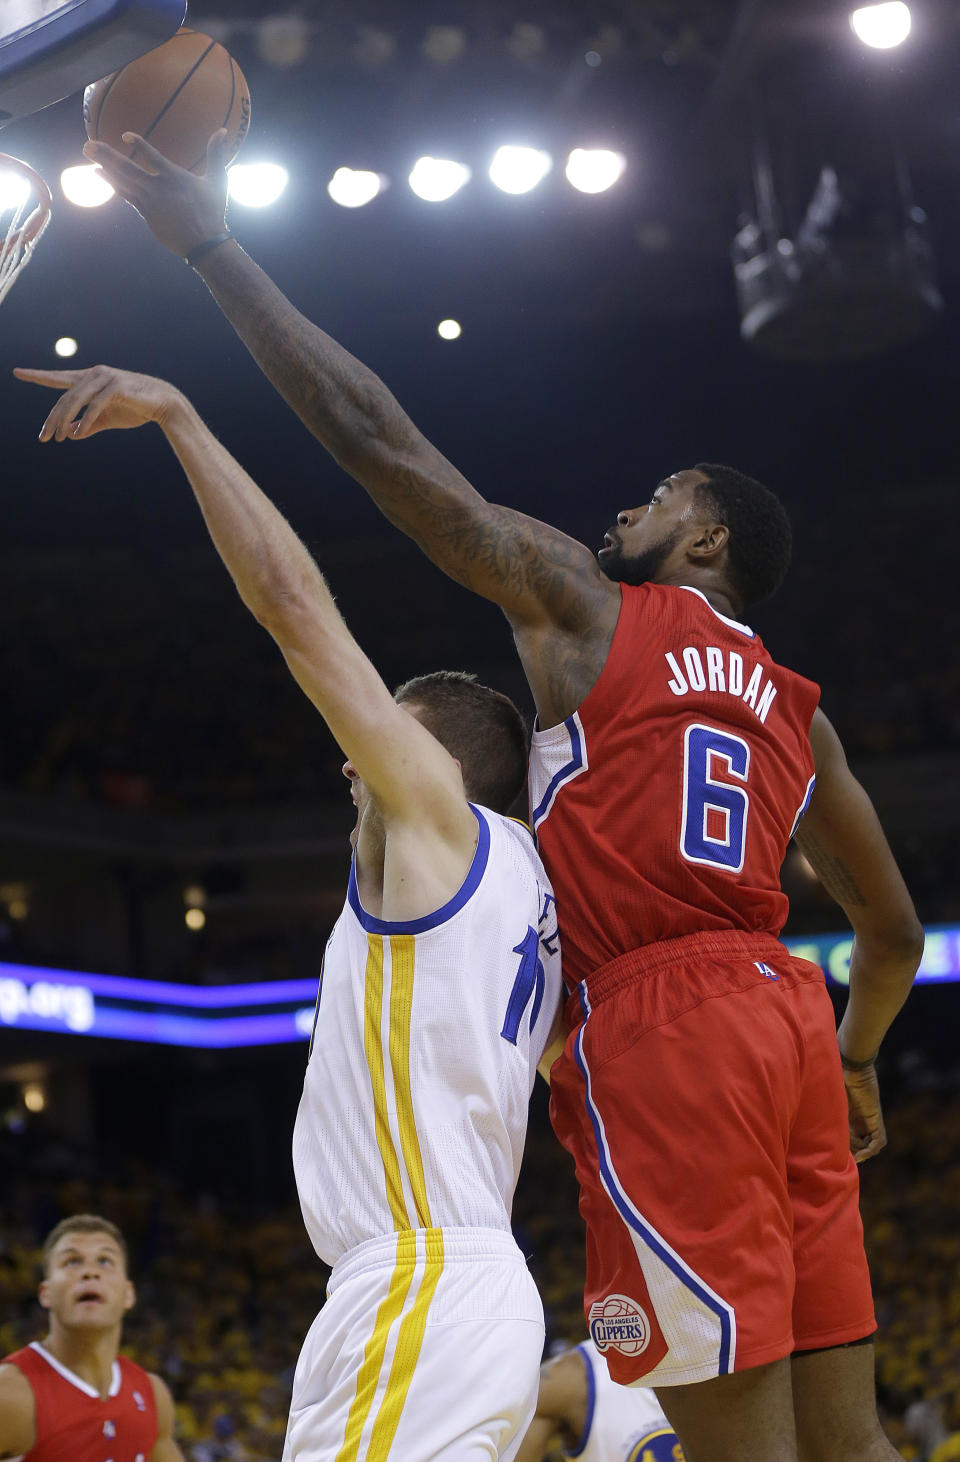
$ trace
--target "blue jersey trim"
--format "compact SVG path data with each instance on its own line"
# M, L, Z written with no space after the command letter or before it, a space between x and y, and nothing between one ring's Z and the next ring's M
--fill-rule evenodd
M808 808L815 789L816 779L816 773L809 780L803 802L797 812L789 837L791 839L794 837L800 822Z
M575 1448L564 1452L564 1457L575 1458L581 1455L589 1440L593 1424L596 1401L596 1383L592 1361L584 1345L580 1344L575 1348L581 1355L586 1372L587 1382L587 1400L584 1425L580 1438Z
M455 895L439 909L432 913L413 920L401 921L388 921L369 914L361 904L356 879L355 854L351 866L348 887L348 901L361 926L369 933L377 933L386 935L423 933L445 923L460 911L478 888L487 866L490 846L490 830L485 818L476 806L469 804L478 822L478 842L471 866L463 883Z
M555 794L561 784L572 775L581 769L583 765L582 743L574 714L564 721L570 738L571 748L571 760L555 774L548 785L544 795L537 807L532 813L531 820L535 829L549 808Z
M718 1371L720 1375L731 1371L731 1322L729 1312L722 1302L685 1270L676 1257L634 1211L628 1202L613 1170L607 1161L598 1113L593 1103L590 1077L582 1049L585 1023L577 1032L574 1047L575 1058L585 1083L585 1102L594 1134L600 1170L606 1188L623 1220L659 1258L682 1284L719 1318L721 1327L721 1338Z

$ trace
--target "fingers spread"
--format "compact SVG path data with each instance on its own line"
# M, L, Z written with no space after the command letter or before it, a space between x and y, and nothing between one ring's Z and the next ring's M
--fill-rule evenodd
M151 144L138 134L134 132L124 132L121 139L132 148L131 157L150 164L150 172L170 175L184 171L171 162ZM140 172L145 171L141 165Z
M90 141L84 145L83 153L89 160L97 164L114 187L136 185L151 175L147 170L105 143Z
M51 377L61 377L60 382L42 381L38 384L61 384L69 387L50 412L40 432L40 441L45 442L53 439L60 442L78 434L79 419L91 401L103 387L103 370L96 367L85 371L42 373Z

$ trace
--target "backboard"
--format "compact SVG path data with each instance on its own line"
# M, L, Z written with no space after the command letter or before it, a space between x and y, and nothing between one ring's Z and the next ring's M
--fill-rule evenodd
M0 7L0 128L15 118L39 110L79 90L166 41L183 24L187 0L2 0Z

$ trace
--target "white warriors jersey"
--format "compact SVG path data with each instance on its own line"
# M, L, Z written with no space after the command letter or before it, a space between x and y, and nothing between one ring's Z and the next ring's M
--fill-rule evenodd
M684 1462L684 1455L679 1440L662 1410L653 1390L647 1387L621 1386L610 1378L606 1362L589 1339L577 1347L586 1369L588 1394L584 1431L576 1449L563 1454L580 1462Z
M510 1230L510 1210L524 1146L530 1093L560 999L559 949L553 891L525 826L485 809L473 808L479 825L477 851L461 889L434 914L406 922L389 922L366 913L360 902L353 866L346 903L326 947L308 1065L293 1138L294 1170L306 1227L318 1255L329 1265L360 1243L395 1231L449 1226Z

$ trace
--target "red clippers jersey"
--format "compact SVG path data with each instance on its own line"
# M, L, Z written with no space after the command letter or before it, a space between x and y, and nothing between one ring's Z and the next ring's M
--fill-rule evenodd
M157 1438L157 1420L154 1392L147 1372L126 1358L118 1358L114 1363L110 1393L104 1401L94 1388L67 1368L38 1342L5 1357L4 1363L16 1365L26 1376L34 1393L36 1424L36 1442L24 1456L24 1462L107 1462L148 1462Z
M540 850L557 896L565 981L571 988L610 961L649 943L700 932L729 929L779 934L789 907L778 878L787 845L813 790L814 770L808 730L820 696L817 686L774 662L752 630L714 611L699 590L649 584L640 587L622 586L622 607L606 664L580 709L558 726L534 733L530 766L530 802Z

